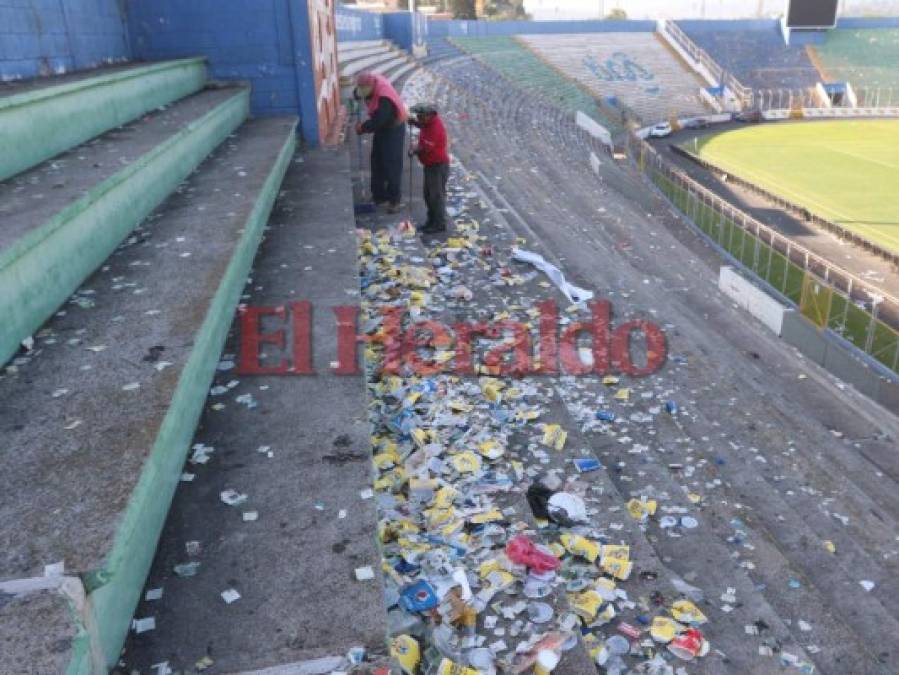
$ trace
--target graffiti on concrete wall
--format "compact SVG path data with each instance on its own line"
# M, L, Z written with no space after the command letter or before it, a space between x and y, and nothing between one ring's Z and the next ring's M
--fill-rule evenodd
M611 57L601 62L594 56L590 55L584 58L584 64L598 79L609 82L642 81L654 80L654 74L623 52L615 52Z
M335 137L339 123L340 103L335 11L335 0L309 0L308 5L311 39L320 143Z

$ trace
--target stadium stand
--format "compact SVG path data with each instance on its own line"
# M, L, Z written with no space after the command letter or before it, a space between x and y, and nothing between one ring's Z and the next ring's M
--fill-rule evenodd
M745 86L755 89L772 89L776 88L797 89L812 87L820 80L819 75L803 47L785 45L776 21L757 20L733 21L682 20L675 22L698 46L706 51L725 70L730 72Z
M0 147L15 147L19 132L38 148L2 172L13 175L0 183L0 313L0 363L14 357L0 381L0 425L13 452L1 454L0 579L14 585L69 584L68 602L38 599L5 607L0 614L0 650L5 664L29 664L35 639L53 651L33 672L104 672L117 660L230 325L268 216L296 144L296 116L248 119L250 92L246 85L207 85L205 62L194 60L78 73L9 87L0 92ZM65 564L47 581L45 565L60 561ZM60 135L60 115L73 131ZM16 354L22 340L31 347Z
M529 95L536 95L574 114L578 111L585 113L614 133L622 130L622 124L601 109L599 103L592 95L564 77L554 68L543 61L533 52L511 37L468 38L452 38L451 42L473 55L502 75L514 85Z
M848 81L855 87L889 87L897 89L895 100L899 103L899 28L872 28L857 30L835 30L829 32L825 43L808 47L816 53L825 71L827 78L832 81Z
M652 123L667 119L673 115L691 115L706 112L699 96L699 90L704 84L692 73L651 33L602 33L598 34L530 35L519 38L545 60L598 96L605 98L614 97L639 116L644 123Z

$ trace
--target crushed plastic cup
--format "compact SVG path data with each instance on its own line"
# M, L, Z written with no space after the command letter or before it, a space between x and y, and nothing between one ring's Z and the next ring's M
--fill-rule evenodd
M689 661L700 655L703 650L704 639L701 632L694 628L690 628L674 638L668 645L668 650L677 657L683 660Z
M434 590L428 582L420 580L402 589L400 596L400 603L407 611L414 612L420 612L429 610L437 606L438 602L437 596Z
M474 473L480 470L481 466L481 459L477 455L470 451L466 451L452 457L451 462L458 473Z
M678 519L673 516L667 515L662 517L659 521L659 525L661 529L669 529L674 527L678 525Z
M550 497L548 501L548 511L551 519L561 524L584 522L587 518L586 505L584 501L579 496L565 492L557 492Z
M636 520L644 520L655 513L657 509L657 501L652 499L647 500L643 500L632 498L626 505L629 514Z
M622 656L628 654L630 651L630 643L628 639L620 635L613 635L606 640L606 646L612 655Z
M558 451L561 451L564 447L567 437L567 432L557 424L545 424L542 441L543 445L553 448Z
M576 556L582 557L591 562L595 562L600 552L600 545L597 543L579 535L575 535L566 533L560 537L562 543L568 552Z
M530 599L537 599L547 597L552 593L552 587L551 580L542 579L536 576L529 575L523 586L523 594Z
M600 565L603 571L617 579L623 581L628 579L633 569L633 564L629 559L630 548L626 545L604 545L601 550L602 554L600 560Z
M671 642L675 638L682 626L670 618L662 616L657 616L653 618L650 628L650 634L654 641L664 644Z
M490 439L479 444L478 449L482 456L490 460L494 460L498 459L504 455L505 450L498 441Z
M542 650L538 652L534 671L534 675L549 675L558 665L562 657L557 652L550 650Z
M467 654L468 663L471 667L476 669L481 673L490 673L495 672L495 657L492 651L488 648L483 647L470 650Z
M524 565L538 572L545 572L559 568L561 563L558 558L537 548L537 546L524 535L518 535L509 540L506 546L506 554L513 563Z
M569 599L572 610L585 620L585 622L592 622L596 616L599 609L603 602L603 599L597 591L590 589L573 596Z
M401 634L392 639L390 649L390 654L399 664L403 672L407 675L416 675L421 659L421 654L420 647L417 641L411 635Z
M695 529L699 524L697 519L691 516L682 516L680 520L681 526L687 529Z
M528 617L534 624L541 624L549 622L553 617L554 613L553 609L549 604L541 602L530 602L527 606Z
M435 675L481 675L481 673L476 669L460 665L447 658L443 658L439 665Z
M675 619L681 623L701 625L707 622L707 618L698 608L694 603L685 599L674 602L671 608L671 612Z

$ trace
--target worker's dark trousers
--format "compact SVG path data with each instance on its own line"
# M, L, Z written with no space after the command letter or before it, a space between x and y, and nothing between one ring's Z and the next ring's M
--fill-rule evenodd
M447 220L446 205L446 189L449 173L449 164L443 163L424 167L424 179L423 192L424 200L427 206L427 221L425 227L445 229Z
M376 203L389 202L397 205L401 199L401 191L405 137L405 124L400 124L374 133L371 157L371 186L372 198Z

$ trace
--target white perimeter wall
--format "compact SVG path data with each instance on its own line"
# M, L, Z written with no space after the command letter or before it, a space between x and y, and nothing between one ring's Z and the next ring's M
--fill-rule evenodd
M731 266L724 266L720 268L719 289L739 306L751 314L779 336L782 334L784 313L786 309L782 304L739 274Z
M770 18L782 16L785 6L785 0L524 0L525 9L535 20L576 19L595 19L606 15L615 8L623 9L631 19L660 19L695 18L718 19L743 18ZM899 15L899 3L895 0L840 0L839 13L846 16L881 15Z

